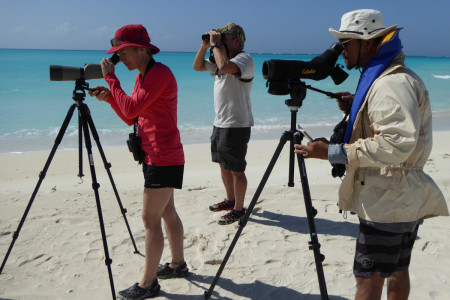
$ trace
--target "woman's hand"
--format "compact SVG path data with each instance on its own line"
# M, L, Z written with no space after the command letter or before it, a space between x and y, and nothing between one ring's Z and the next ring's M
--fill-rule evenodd
M114 73L115 71L115 67L110 58L104 58L101 62L100 64L102 69L103 76L104 76L110 73Z
M111 95L111 94L110 90L105 87L101 86L97 86L88 91L88 93L91 97L95 97L100 101L106 101Z

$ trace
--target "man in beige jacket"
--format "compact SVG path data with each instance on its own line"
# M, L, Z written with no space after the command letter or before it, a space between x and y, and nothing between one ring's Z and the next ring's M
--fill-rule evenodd
M408 269L412 250L419 226L425 218L449 214L445 200L440 190L429 176L424 173L423 168L431 152L432 140L431 112L428 93L424 84L418 76L404 65L404 56L397 26L385 27L381 13L375 10L364 9L343 14L339 31L329 28L332 35L340 41L344 48L343 55L347 69L362 68L361 77L355 94L343 93L339 105L341 109L350 108L347 128L344 140L339 144L330 144L324 137L302 145L295 145L295 152L307 158L328 159L331 164L346 164L346 174L339 191L339 209L357 214L360 221L353 271L357 281L356 299L380 299L386 277L388 299L407 299L410 291L410 285Z

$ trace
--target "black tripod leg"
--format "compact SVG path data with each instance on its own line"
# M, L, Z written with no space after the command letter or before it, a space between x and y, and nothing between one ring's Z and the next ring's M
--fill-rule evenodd
M282 136L279 143L265 172L252 199L252 200L244 216L240 219L239 223L239 227L226 254L208 291L205 291L204 295L205 299L209 299L211 296L214 288L216 284L219 279L222 272L238 240L243 229L246 225L250 216L263 189L283 148L286 142L292 134L289 132L285 132Z
M127 220L126 215L127 210L123 206L118 193L111 171L110 172L111 164L107 160L105 155L97 132L91 116L88 113L87 120L88 124L90 128L93 138L96 142L99 151L102 158L103 162L111 183L113 189L120 208L122 214L127 228L133 245L135 250L134 254L140 254L139 250L138 250L130 228L129 224Z
M39 179L27 206L17 229L13 235L13 239L7 252L4 259L0 269L0 275L4 267L11 251L17 239L27 216L42 182L44 179L56 151L62 139L70 121L74 111L76 107L76 104L73 104L69 109L67 114L64 120L60 130L55 140L55 142L43 170L39 173Z
M105 256L105 263L107 267L109 275L111 290L113 299L117 299L116 298L112 273L111 266L112 261L109 255L106 236L99 194L98 190L100 186L97 181L94 162L92 152L92 146L89 134L89 130L87 121L89 116L88 106L83 103L80 103L79 108L79 114L80 114L83 127L83 132L85 140L85 144L87 151L89 162L90 169L92 180L92 188L93 186L96 201L99 220L101 233L102 237Z
M324 256L320 252L320 242L319 244L314 219L315 213L313 208L312 203L304 160L303 156L297 153L297 157L299 168L301 181L303 193L309 228L311 240L309 243L309 249L314 251L314 255L315 261L319 285L322 300L327 300L328 296L322 263ZM300 144L302 139L298 140L297 132L294 136L294 139L297 139L296 143Z
M293 135L296 131L295 126L296 126L296 122L297 110L295 109L291 109L291 120L290 131L291 135L289 137L290 144L289 147L289 169L288 186L290 187L294 187L294 177L295 157L294 148Z
M84 175L83 172L83 159L82 150L83 140L82 131L83 131L81 117L79 114L78 119L78 133L79 131L78 140L79 140L78 142L79 150L78 148L79 160L79 169L78 178L79 176L81 180Z

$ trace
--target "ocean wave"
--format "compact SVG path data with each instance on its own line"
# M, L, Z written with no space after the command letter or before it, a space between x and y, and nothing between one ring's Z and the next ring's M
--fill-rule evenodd
M433 74L432 76L439 79L450 79L450 75L437 75Z

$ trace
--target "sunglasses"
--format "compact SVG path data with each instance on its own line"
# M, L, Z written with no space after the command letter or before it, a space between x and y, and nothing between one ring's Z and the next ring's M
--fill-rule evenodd
M114 38L109 42L111 42L111 46L114 47L119 46L128 42L136 43L138 44L142 44L143 42L139 40L135 40L126 38Z
M345 44L355 39L347 39L345 40L340 40L340 44L343 48L345 50L347 45Z

